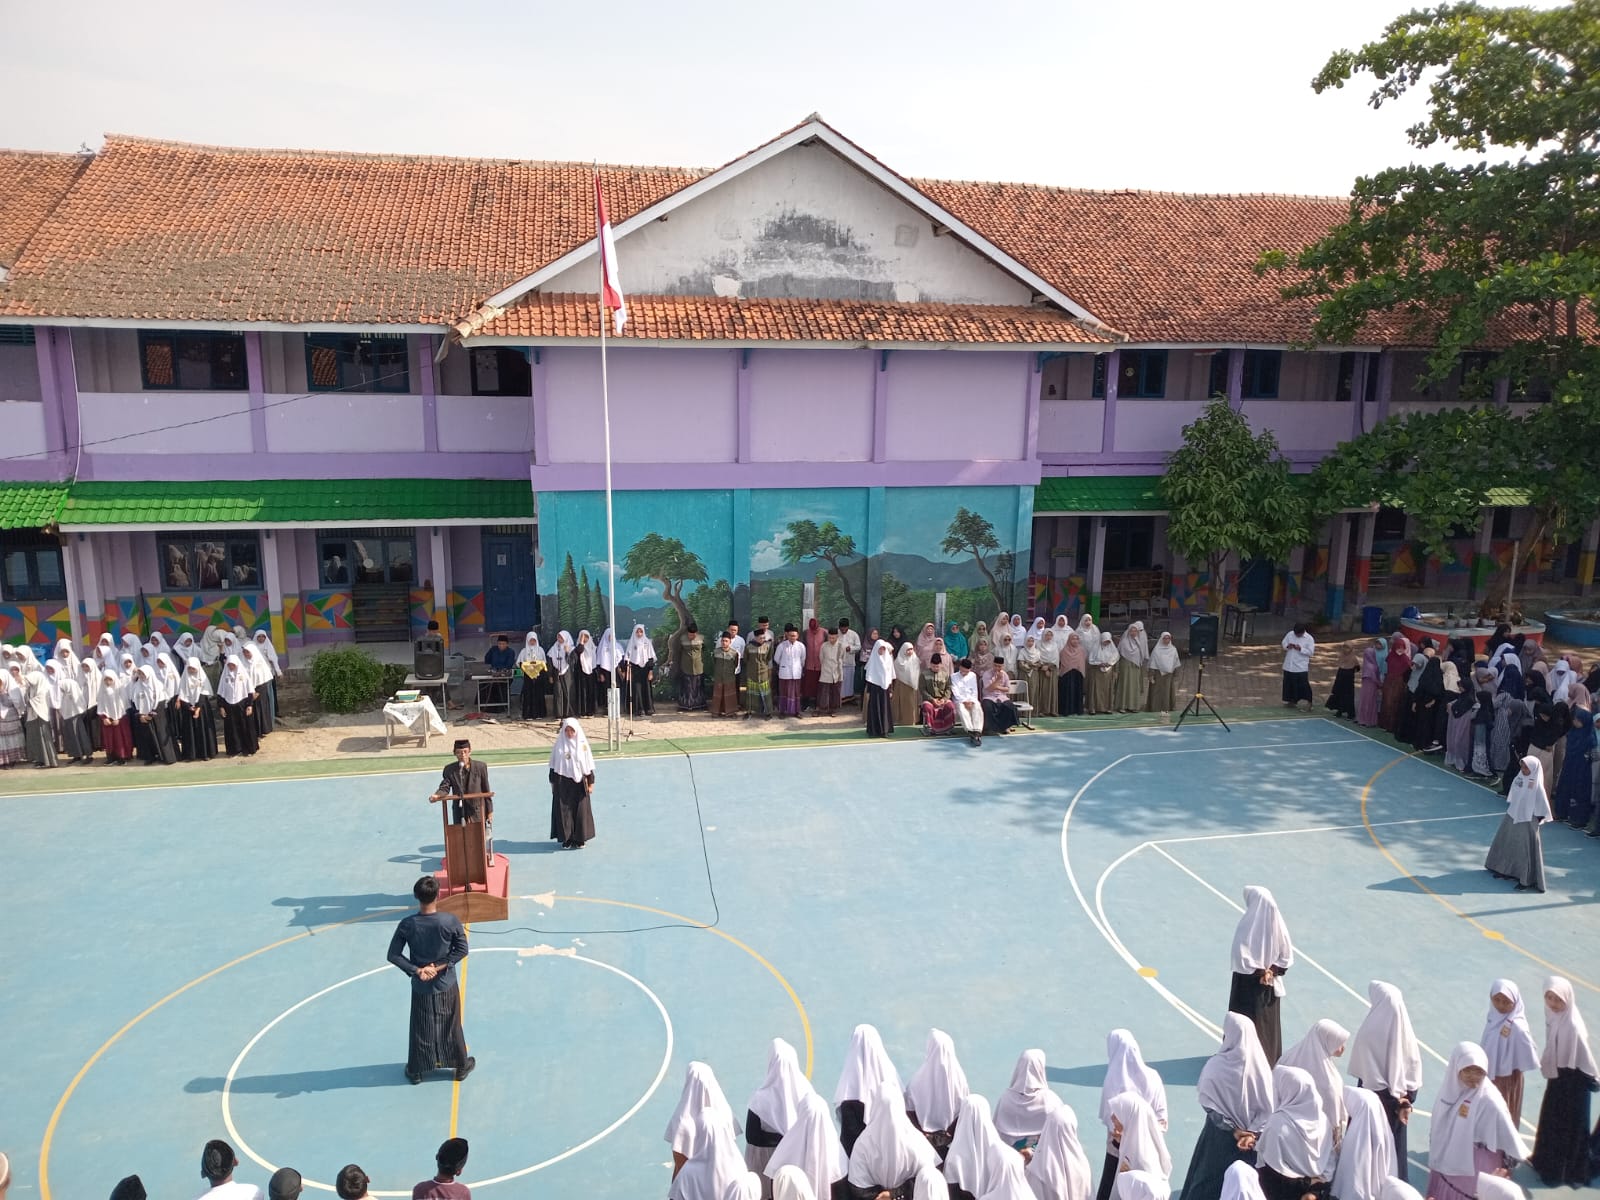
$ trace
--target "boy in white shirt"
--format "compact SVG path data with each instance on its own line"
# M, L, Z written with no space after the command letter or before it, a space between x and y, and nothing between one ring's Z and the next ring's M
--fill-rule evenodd
M973 745L980 745L984 719L984 715L979 696L979 682L970 658L963 658L960 662L958 672L951 678L951 698L955 705L957 714Z
M1303 622L1296 622L1292 631L1284 636L1281 644L1284 650L1282 698L1285 705L1292 708L1297 707L1303 702L1306 710L1310 710L1313 698L1309 678L1309 667L1316 643Z

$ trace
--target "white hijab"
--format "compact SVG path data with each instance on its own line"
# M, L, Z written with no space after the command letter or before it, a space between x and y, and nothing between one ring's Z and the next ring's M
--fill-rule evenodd
M1232 1128L1259 1133L1274 1107L1272 1072L1252 1022L1241 1014L1231 1012L1226 1015L1221 1047L1203 1066L1198 1080L1197 1097L1203 1109L1226 1119Z
M1258 1170L1252 1165L1242 1160L1233 1162L1224 1175L1221 1193L1221 1200L1265 1200L1265 1195L1260 1185Z
M241 643L239 650L240 657L247 671L253 688L259 688L273 681L272 669L265 656L252 643Z
M636 624L627 644L625 655L627 661L633 666L644 667L656 660L656 652L652 641L642 624Z
M1121 1028L1110 1031L1106 1039L1108 1068L1102 1087L1099 1115L1107 1130L1111 1130L1112 1100L1126 1092L1131 1092L1143 1099L1151 1109L1157 1121L1164 1125L1168 1119L1167 1099L1164 1084L1158 1073L1144 1062L1138 1045L1130 1031Z
M610 672L615 670L618 664L622 661L623 655L622 649L618 644L611 629L607 628L602 634L596 654L595 662L600 669Z
M1420 1049L1401 992L1396 986L1382 981L1370 981L1368 994L1371 1007L1350 1042L1348 1070L1366 1088L1402 1096L1417 1092L1423 1082Z
M694 1144L694 1123L701 1111L709 1107L721 1109L732 1119L731 1108L710 1066L701 1061L692 1061L688 1064L684 1084L677 1104L666 1127L664 1138L673 1152L688 1156Z
M912 1200L949 1200L949 1188L937 1165L920 1167L913 1178L913 1187Z
M1132 1170L1119 1174L1114 1185L1116 1200L1170 1200L1171 1190L1169 1179L1156 1173L1140 1170Z
M1169 632L1165 632L1160 635L1157 644L1150 657L1150 664L1158 673L1165 675L1174 673L1179 667L1181 661L1177 649Z
M109 633L103 633L98 640L93 652L93 656L100 670L110 669L120 671L118 667L120 655L116 642Z
M895 678L904 685L914 690L920 686L921 663L914 643L907 642L900 649L894 660Z
M1553 1012L1545 1003L1546 1029L1546 1042L1540 1063L1541 1072L1548 1079L1555 1079L1560 1068L1576 1069L1593 1078L1600 1077L1590 1045L1586 1024L1577 1007L1575 992L1570 982L1565 977L1553 976L1545 980L1543 992L1555 994L1565 1002L1566 1008L1560 1013Z
M977 1200L1036 1200L1026 1179L1024 1163L1020 1154L1008 1148L1003 1148L1004 1152L997 1160L987 1186L983 1192L977 1194Z
M1028 1049L1021 1054L1015 1065L1009 1086L1001 1095L994 1109L994 1124L1008 1142L1014 1143L1024 1138L1035 1138L1041 1135L1047 1115L1063 1102L1047 1085L1045 1053L1040 1049Z
M68 638L62 638L57 641L52 657L66 668L68 676L76 680L79 672L79 659L75 652L73 642Z
M958 1060L952 1040L946 1032L935 1028L930 1031L926 1043L924 1060L907 1085L905 1095L908 1108L916 1114L918 1124L925 1130L931 1132L947 1129L955 1122L961 1101L969 1092L968 1080Z
M519 665L528 661L547 662L545 651L540 644L537 632L531 631L526 634L524 647L519 651L516 661Z
M1525 1161L1530 1153L1521 1139L1501 1094L1487 1075L1488 1057L1476 1043L1463 1041L1452 1049L1443 1079L1431 1112L1428 1162L1430 1169L1452 1177L1475 1173L1474 1147L1479 1145L1518 1161ZM1485 1071L1485 1079L1472 1087L1461 1081L1458 1072L1473 1066Z
M928 1140L910 1121L900 1092L888 1084L882 1084L872 1096L871 1114L850 1155L847 1179L857 1188L877 1187L893 1190L924 1167L938 1168L938 1157Z
M578 720L571 717L564 719L553 745L549 762L550 771L574 781L580 782L595 771L594 760L589 742Z
M59 711L62 707L62 678L63 666L59 660L52 658L43 665L43 672L46 683L46 691L51 709Z
M218 684L218 695L223 702L231 705L241 703L255 691L244 663L238 655L230 655L225 662Z
M1294 962L1293 947L1287 928L1274 898L1267 888L1253 885L1245 887L1245 911L1236 927L1231 951L1232 969L1237 974L1250 974L1271 968L1289 968ZM1275 984L1275 990L1282 996L1281 984Z
M1385 1180L1393 1174L1397 1166L1393 1139L1382 1104L1374 1093L1363 1088L1345 1087L1343 1097L1350 1119L1339 1149L1337 1165L1331 1184L1331 1191L1336 1200L1379 1200Z
M769 1169L768 1174L773 1181L773 1200L817 1200L817 1192L801 1169L794 1165L785 1165L774 1172Z
M97 694L96 703L101 717L115 721L119 719L126 713L127 699L123 677L118 671L107 669L100 672L100 686Z
M1328 1124L1311 1077L1299 1068L1282 1066L1281 1062L1272 1072L1276 1105L1263 1130L1257 1146L1258 1162L1290 1178L1320 1177L1331 1162L1333 1145Z
M1093 1190L1092 1172L1088 1158L1080 1142L1075 1111L1064 1102L1051 1109L1047 1116L1039 1141L1025 1170L1025 1175L1038 1200L1088 1200Z
M227 651L226 639L231 636L220 626L210 625L205 630L200 642L200 651L203 662L208 666L226 657Z
M1147 666L1150 661L1150 652L1148 638L1142 622L1134 621L1126 630L1118 646L1120 657L1129 660L1139 667Z
M961 1102L954 1135L943 1165L943 1172L946 1180L974 1196L983 1195L992 1184L1006 1153L1016 1153L1002 1141L991 1117L989 1101L981 1095L969 1093Z
M1383 1188L1380 1194L1380 1200L1423 1200L1422 1195L1414 1188L1406 1182L1391 1175L1384 1182Z
M571 634L567 631L562 630L557 633L556 639L549 651L548 660L557 675L563 674L568 670L569 658L573 645Z
M1120 657L1114 639L1110 633L1101 633L1098 643L1091 652L1089 660L1091 665L1102 667L1115 666Z
M267 631L257 631L252 640L252 645L257 656L263 658L269 666L271 677L278 677L282 674L276 650Z
M1345 1082L1336 1061L1350 1039L1349 1031L1334 1021L1325 1018L1317 1021L1303 1038L1280 1057L1279 1065L1293 1066L1305 1071L1312 1079L1337 1142L1341 1136L1347 1114Z
M1080 618L1076 630L1083 645L1088 646L1096 646L1100 643L1101 633L1092 616L1086 612Z
M891 1087L900 1105L904 1089L897 1071L885 1050L878 1030L872 1024L858 1024L853 1031L844 1065L833 1095L835 1106L851 1100L863 1103L863 1121L870 1123L873 1117L872 1104L883 1086Z
M849 1162L824 1100L807 1084L807 1090L799 1097L795 1118L769 1160L764 1172L775 1181L775 1194L784 1169L799 1170L815 1196L830 1197L833 1183L848 1174Z
M669 1200L727 1200L728 1188L747 1171L737 1144L737 1133L731 1112L712 1107L702 1109L693 1119L693 1151L673 1182L669 1192Z
M1130 1171L1151 1171L1166 1179L1171 1177L1171 1161L1159 1119L1150 1104L1140 1095L1130 1091L1114 1097L1110 1105L1111 1114L1121 1125L1123 1131L1117 1149L1119 1169L1125 1164Z
M781 1136L786 1135L797 1119L800 1100L813 1089L800 1067L794 1047L783 1038L774 1038L771 1043L766 1077L761 1087L751 1095L746 1108L756 1115L767 1129Z
M587 630L579 630L578 639L574 644L578 657L581 670L586 673L592 673L595 667L595 643L592 634Z
M1554 820L1549 802L1544 779L1544 769L1540 760L1531 754L1521 759L1522 769L1513 778L1507 797L1508 815L1513 822L1520 823Z
M200 656L201 650L192 632L185 631L176 640L174 644L174 656L176 660L187 662L188 658Z
M177 695L181 682L181 678L171 655L165 651L157 655L157 666L156 670L157 680L161 687L164 700L170 700Z
M1477 1200L1527 1200L1527 1195L1515 1181L1491 1173L1479 1172L1477 1176Z
M177 689L177 697L183 703L192 707L198 705L201 699L213 695L213 689L198 656L192 656L188 659Z
M165 700L162 688L156 677L155 669L147 666L139 666L134 670L130 687L130 696L133 706L140 716L153 715Z
M1513 980L1503 978L1495 980L1491 987L1491 1001L1481 1042L1489 1063L1490 1078L1500 1078L1517 1072L1538 1068L1540 1060L1537 1045L1532 1034L1518 986ZM1511 1012L1504 1015L1493 1006L1494 995L1504 995L1514 1003Z
M93 708L97 703L96 699L101 681L101 669L92 658L87 657L80 660L78 677L85 699L86 707Z
M879 639L874 645L866 662L865 673L867 682L886 690L890 688L894 677L894 666L892 656L892 649L887 641Z

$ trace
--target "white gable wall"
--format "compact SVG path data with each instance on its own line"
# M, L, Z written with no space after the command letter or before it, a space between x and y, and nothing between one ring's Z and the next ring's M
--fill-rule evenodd
M623 287L633 293L759 298L787 297L1017 305L1029 304L1032 291L952 236L934 236L931 221L823 145L794 146L620 239L617 252ZM540 289L552 293L596 291L596 265L590 259L556 276Z

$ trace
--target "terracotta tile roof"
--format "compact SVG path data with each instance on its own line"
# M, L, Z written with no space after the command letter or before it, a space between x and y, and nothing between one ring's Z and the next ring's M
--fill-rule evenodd
M88 156L0 150L0 268L10 268L19 258L25 245L60 202L89 163Z
M715 296L628 296L629 318L621 340L840 342L874 345L988 343L1035 345L1104 343L1111 339L1052 309L1020 307L800 299L724 299ZM537 340L562 338L595 339L600 335L595 295L529 294L477 329L475 335Z
M1204 195L1124 191L1087 191L1013 184L922 180L913 181L928 197L974 227L1107 323L1138 341L1285 343L1307 337L1314 309L1310 301L1287 302L1278 294L1283 278L1256 276L1250 267L1264 249L1296 250L1321 236L1348 213L1348 200L1280 195Z
M590 164L582 164L217 148L113 136L33 241L0 296L2 314L248 322L445 323L472 309L481 299L593 237ZM623 219L700 177L699 170L605 166L600 171L614 221Z

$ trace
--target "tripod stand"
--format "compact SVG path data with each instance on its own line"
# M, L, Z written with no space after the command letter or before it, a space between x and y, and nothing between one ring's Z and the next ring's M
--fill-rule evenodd
M1231 733L1231 728L1216 709L1204 695L1204 671L1205 655L1198 656L1198 670L1196 688L1192 698L1182 711L1174 727L1174 732L1180 729L1185 720L1191 716L1199 716L1201 705L1215 717L1225 730Z

